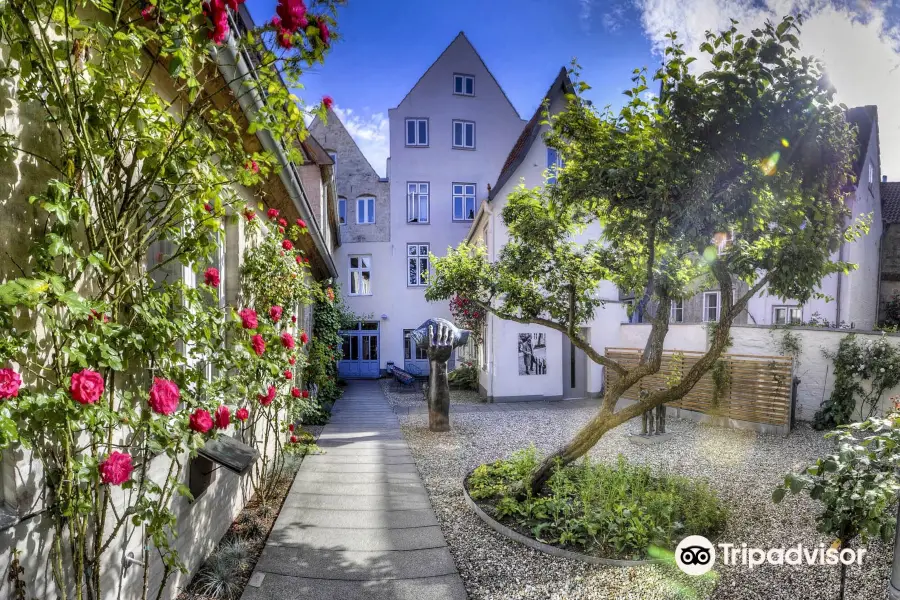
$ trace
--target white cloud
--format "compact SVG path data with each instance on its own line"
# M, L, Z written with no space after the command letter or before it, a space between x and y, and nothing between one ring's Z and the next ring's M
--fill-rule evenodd
M837 100L851 106L873 104L878 106L882 163L882 172L892 180L900 180L900 112L895 108L900 92L900 29L886 18L887 3L861 3L853 6L825 0L666 0L635 0L642 13L642 23L646 34L658 52L664 45L666 32L677 31L688 52L697 55L706 30L718 31L729 26L729 17L738 20L740 29L757 27L769 19L777 22L785 15L801 12L805 15L801 38L801 50L806 54L816 55L824 61L830 78L837 89Z
M383 112L372 113L365 109L362 113L350 108L344 109L335 104L334 111L372 166L381 176L385 176L386 170L386 160L389 155L389 120Z
M626 6L623 4L614 4L611 8L602 15L602 22L604 27L608 32L613 33L619 30L624 24L626 17Z

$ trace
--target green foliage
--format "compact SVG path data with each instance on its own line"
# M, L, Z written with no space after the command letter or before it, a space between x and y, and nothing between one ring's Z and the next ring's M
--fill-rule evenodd
M716 361L711 370L711 375L714 385L712 404L713 408L718 408L722 399L727 397L730 392L731 380L731 376L728 361L720 359Z
M190 412L245 405L283 370L290 352L279 344L277 326L262 321L258 330L269 346L263 359L249 351L249 332L240 328L232 307L222 306L216 285L184 283L182 273L202 273L214 263L226 219L239 219L247 209L240 186L251 192L277 173L280 164L273 152L244 147L255 132L270 134L292 160L300 159L296 146L307 134L299 100L290 91L305 68L323 60L328 47L321 27L312 26L294 36L292 51L278 48L272 27L243 32L228 43L253 62L257 112L242 113L233 90L248 91L232 72L223 45L211 52L210 23L199 1L155 0L145 4L113 0L9 0L0 11L0 46L3 50L2 85L19 117L0 124L0 158L26 168L30 198L16 189L7 208L36 216L26 229L33 236L16 273L4 268L0 290L0 362L22 374L23 387L0 405L0 447L16 443L31 450L44 476L42 495L55 542L46 546L59 597L105 598L111 583L99 575L111 549L137 534L144 557L162 562L161 587L182 565L176 550L174 499L191 494L182 482L185 464L218 430L200 434L189 427ZM241 435L283 435L277 416L292 410L283 378L278 399L266 409L255 407ZM97 468L113 450L130 455L135 469L118 494L102 481ZM172 380L181 391L179 407L171 416L151 411L147 394L154 377ZM100 374L105 387L95 403L79 404L69 391L73 375L85 368ZM316 1L314 15L334 25L335 1ZM279 279L268 291L303 294L307 292ZM268 268L279 264L270 254ZM152 459L154 478L147 476Z
M461 389L473 390L478 391L479 370L475 363L470 361L466 361L457 366L454 370L448 373L448 379L451 386Z
M339 332L348 327L359 318L345 305L339 286L336 282L324 282L316 291L316 301L313 316L313 337L308 350L308 360L305 377L310 386L315 386L318 405L321 409L334 403L343 393L338 385L337 364L341 356L341 346L342 340ZM320 409L318 418L308 418L303 421L310 424L324 423L325 411Z
M894 294L888 302L885 303L884 312L885 316L882 325L885 328L892 328L895 332L899 326L900 328L900 295Z
M872 417L877 409L885 391L900 385L900 349L883 336L877 339L861 342L853 333L843 337L835 354L826 354L833 362L835 380L832 394L815 414L814 423L817 428L823 429L846 424L851 422L857 405L859 419Z
M825 438L834 438L838 444L837 452L821 459L801 473L788 475L773 493L773 500L780 503L787 494L808 493L811 498L822 503L822 512L817 515L817 528L822 533L836 538L846 545L859 535L865 541L877 538L887 542L893 538L895 530L894 506L900 492L900 483L896 475L900 460L900 414L895 412L887 418L871 418L863 422L844 426L827 434Z
M776 339L776 348L779 354L785 356L791 356L794 360L794 366L795 372L799 366L802 353L802 345L800 336L786 328L781 331L780 339ZM773 338L778 330L777 328L772 331Z
M528 531L538 540L563 546L569 545L608 556L627 558L646 558L653 545L672 550L680 538L692 533L713 538L724 526L726 511L722 503L705 482L674 475L654 473L649 467L628 464L621 455L614 466L586 461L554 470L542 494L519 498L516 494L539 462L534 447L514 454L508 459L482 465L475 469L466 482L472 499L489 502L498 518Z

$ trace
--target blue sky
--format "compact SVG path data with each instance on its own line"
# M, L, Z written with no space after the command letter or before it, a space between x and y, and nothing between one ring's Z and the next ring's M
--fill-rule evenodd
M822 57L838 90L838 99L850 105L875 104L879 106L883 171L893 180L900 179L900 73L900 22L894 0L355 0L349 0L338 12L338 29L342 37L322 64L304 75L304 88L299 94L309 103L317 103L324 94L332 96L341 118L375 168L382 173L388 153L387 110L395 106L461 29L465 32L524 119L531 115L560 67L577 58L583 68L581 77L594 87L587 95L598 105L620 105L634 68L645 66L653 69L660 62L658 51L668 30L677 29L689 52L696 51L706 30L725 28L732 16L749 28L798 10L808 15L801 40L803 52ZM273 16L276 0L246 0L256 23L263 23Z

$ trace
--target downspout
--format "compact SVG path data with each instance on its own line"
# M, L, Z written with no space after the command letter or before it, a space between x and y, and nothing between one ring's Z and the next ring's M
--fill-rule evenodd
M836 315L834 323L835 328L840 328L841 300L841 295L843 272L839 271L837 274L836 297ZM844 252L845 242L842 241L839 250L839 262L843 262L844 258Z
M211 52L218 65L220 71L229 83L229 87L235 95L244 113L249 114L262 108L264 104L255 86L243 86L244 82L253 77L248 67L249 59L240 52L234 40L236 28L232 19L230 31L225 44L220 47L213 47ZM306 195L296 173L294 166L287 157L281 145L268 130L262 129L255 134L265 148L274 153L282 167L279 176L301 217L309 223L317 223ZM337 279L338 273L332 255L324 238L318 227L310 227L309 231L315 246L323 260L330 276ZM237 74L238 78L230 77L227 71L230 67ZM223 63L219 58L221 54L228 62Z

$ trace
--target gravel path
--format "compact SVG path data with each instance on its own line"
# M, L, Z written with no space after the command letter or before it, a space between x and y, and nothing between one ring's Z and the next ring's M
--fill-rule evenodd
M437 434L427 431L427 415L401 416L401 424L443 530L472 600L556 600L708 598L713 599L804 599L827 600L838 597L839 569L833 566L764 566L755 568L718 566L716 578L689 578L673 567L605 568L545 555L506 539L493 532L466 507L461 492L461 480L468 471L482 463L495 460L531 443L546 453L567 440L595 413L588 408L552 412L530 411L451 414L452 432ZM818 504L802 496L790 496L777 506L771 502L772 490L786 472L799 470L832 448L819 432L803 426L787 438L705 426L691 421L671 419L667 424L675 439L652 448L629 443L624 435L639 430L639 423L634 421L606 435L590 454L593 459L613 462L619 452L632 461L675 473L707 477L731 510L721 541L763 548L803 545L811 548L830 541L814 531ZM847 599L885 599L891 559L890 545L871 543L862 566L848 569Z
M389 403L392 408L405 408L426 406L423 394L419 386L415 392L403 388L396 390L392 379L383 378L379 380L379 384ZM484 399L479 395L477 391L465 390L451 389L450 394L450 402L451 406L461 404L485 404Z

